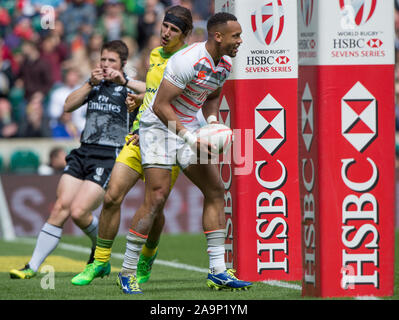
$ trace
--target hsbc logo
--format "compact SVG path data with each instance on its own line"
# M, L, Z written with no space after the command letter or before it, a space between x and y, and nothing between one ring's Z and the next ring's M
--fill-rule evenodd
M286 64L291 60L286 56L280 56L276 58L276 62L279 64Z
M225 96L223 96L220 106L219 111L219 122L229 127L229 128L231 127L230 114L230 109Z
M363 152L377 136L377 99L358 81L346 94L341 101L341 128L342 134L353 147L360 152Z
M307 28L310 24L312 19L314 6L314 0L300 0L300 6L301 14L303 21L304 24Z
M258 41L262 44L271 45L277 41L281 37L284 27L285 13L283 5L283 0L267 0L265 5L259 8L251 14L251 23L252 29Z
M343 17L345 20L344 25L351 28L355 26L359 26L364 24L368 22L374 14L377 4L377 0L338 0Z
M255 139L270 155L274 154L282 145L285 141L286 137L285 122L285 110L269 93L255 109Z
M301 103L301 129L302 137L304 141L306 149L309 153L311 147L312 139L313 141L314 125L314 115L313 98L310 90L307 82L302 96Z
M383 42L381 40L377 39L370 39L367 43L367 45L371 48L380 48L382 46Z

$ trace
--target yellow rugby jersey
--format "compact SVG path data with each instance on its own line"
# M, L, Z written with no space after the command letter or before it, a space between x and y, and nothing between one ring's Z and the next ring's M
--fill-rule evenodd
M150 57L150 62L149 69L146 76L146 92L144 96L142 105L140 106L135 120L133 123L132 132L136 131L139 127L139 122L141 117L143 113L148 107L154 96L158 88L163 77L163 74L169 58L176 52L169 54L165 53L162 46L154 48L151 52ZM179 50L180 50L188 46L187 45L183 45Z

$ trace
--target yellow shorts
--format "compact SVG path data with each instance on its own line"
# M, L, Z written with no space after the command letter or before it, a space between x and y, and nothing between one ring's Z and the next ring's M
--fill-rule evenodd
M144 173L143 168L141 162L141 155L139 146L130 143L129 145L125 144L122 149L117 158L116 157L116 162L122 163L128 166L139 174L142 180L144 181ZM180 170L178 166L173 166L171 174L171 189L172 189L178 177ZM126 143L131 137L131 135L127 135L125 138Z

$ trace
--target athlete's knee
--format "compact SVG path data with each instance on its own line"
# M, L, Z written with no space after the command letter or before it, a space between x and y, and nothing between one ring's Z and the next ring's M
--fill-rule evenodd
M86 209L82 206L78 204L73 204L71 207L71 216L74 222L79 224L79 222L86 218L86 216L90 214L91 212Z
M162 210L167 199L169 192L168 188L159 187L151 189L149 197L149 205L151 209L151 212L153 212L157 214L157 215L162 214Z
M103 204L104 208L106 208L119 207L121 204L123 200L124 196L123 194L117 192L113 192L113 190L109 189L108 189L104 196Z
M70 215L71 211L70 210L70 203L69 203L62 198L58 198L55 203L51 211L49 219L54 222L55 221L57 221L57 225L61 223L63 224L67 219Z
M217 183L213 183L208 186L203 192L204 193L204 197L208 199L218 200L219 199L223 201L224 201L224 193L225 191L223 183L220 181Z

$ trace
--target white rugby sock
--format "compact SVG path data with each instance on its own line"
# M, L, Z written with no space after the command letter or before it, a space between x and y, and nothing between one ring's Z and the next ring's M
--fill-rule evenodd
M29 263L30 268L36 273L40 266L47 257L55 249L58 244L62 234L63 229L59 227L52 225L48 223L45 223L42 228L38 236L35 248L33 254Z
M88 226L84 229L81 230L91 239L92 243L92 249L95 249L96 245L98 229L98 219L97 217L93 215L93 217L92 221L89 226Z
M224 254L225 256L225 229L220 229L212 231L208 232L204 232L206 237L208 246L207 250L209 257L209 268L211 273L216 274L226 271L225 259Z
M121 272L123 276L130 274L136 274L137 266L139 258L142 248L146 241L146 238L142 235L140 235L130 230L127 236L127 240L126 249L122 266Z

